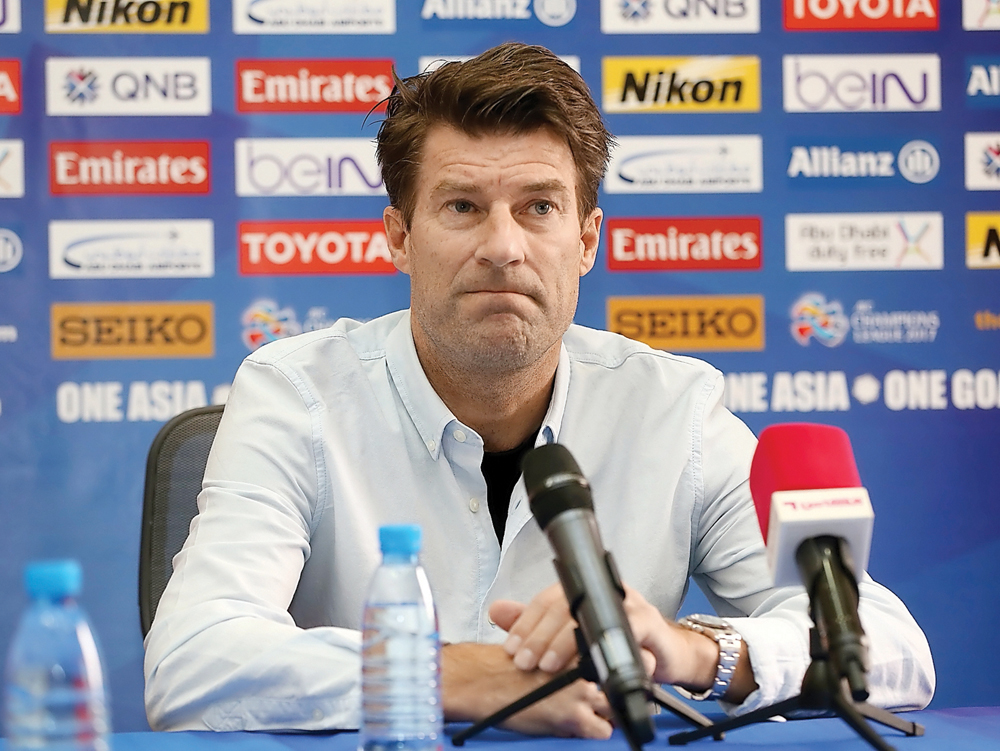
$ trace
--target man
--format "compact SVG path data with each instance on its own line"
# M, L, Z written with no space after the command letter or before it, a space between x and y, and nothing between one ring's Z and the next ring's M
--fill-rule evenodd
M383 216L394 264L411 278L411 308L364 324L351 321L263 347L240 367L209 463L197 516L146 641L147 711L153 728L267 729L356 727L359 720L359 623L367 581L378 562L376 527L389 522L417 522L424 528L424 561L441 619L443 699L446 719L479 719L549 679L573 657L572 629L544 535L530 514L517 467L521 455L534 445L557 440L571 450L590 479L602 535L629 586L626 608L654 679L725 699L743 712L797 692L808 659L806 601L800 589L771 590L746 478L755 440L743 424L721 406L722 377L705 363L660 352L615 335L572 326L580 279L594 264L603 212L595 204L611 141L583 80L546 49L506 43L468 62L449 64L430 74L397 82L377 144L390 204ZM925 638L897 597L869 580L862 583L862 618L871 640L873 702L896 708L924 706L933 692L934 674ZM510 726L528 732L603 737L611 733L607 703L594 685L580 681L511 719ZM692 574L729 625L717 631L672 623Z

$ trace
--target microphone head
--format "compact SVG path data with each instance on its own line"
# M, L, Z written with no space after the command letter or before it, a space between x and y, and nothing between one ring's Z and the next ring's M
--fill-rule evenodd
M575 460L564 445L552 443L537 447L527 452L522 460L522 470L531 510L541 528L545 529L552 519L566 510L579 508L593 510L593 505L589 485Z
M761 432L750 470L750 487L763 537L767 541L772 494L776 491L861 487L861 483L849 438L846 432L838 427L809 423L788 423L769 426Z

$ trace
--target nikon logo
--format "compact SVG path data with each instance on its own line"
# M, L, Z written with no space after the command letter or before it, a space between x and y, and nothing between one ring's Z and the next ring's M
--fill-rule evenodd
M703 56L695 57L603 57L603 107L607 113L661 112L760 112L760 59L754 56Z
M176 358L211 357L214 353L214 316L212 302L154 302L150 303L53 303L51 310L51 343L53 360Z
M207 33L209 28L208 17L208 0L46 0L45 30L49 33L82 32L99 31L121 33Z
M966 264L968 268L1000 268L1000 213L970 212L966 214Z
M760 296L669 297L611 297L607 304L607 329L642 342L654 348L675 351L760 351L764 349L764 299Z

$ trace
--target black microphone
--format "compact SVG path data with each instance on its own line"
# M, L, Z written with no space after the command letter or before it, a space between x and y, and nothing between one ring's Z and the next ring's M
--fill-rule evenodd
M616 721L633 747L651 741L655 733L648 705L651 686L623 607L624 589L612 557L603 547L594 515L590 487L569 451L562 445L552 443L533 449L524 456L522 467L531 510L539 525L546 533L555 554L554 564L569 604L570 611L577 623Z

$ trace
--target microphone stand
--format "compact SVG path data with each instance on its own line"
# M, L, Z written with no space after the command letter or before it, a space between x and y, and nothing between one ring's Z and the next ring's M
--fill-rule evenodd
M800 710L827 710L841 718L874 748L880 751L896 751L893 747L874 731L865 718L901 731L907 736L922 736L925 730L920 724L904 720L887 711L862 702L855 702L849 695L844 684L830 666L829 653L819 629L814 626L810 629L810 655L812 661L805 674L800 694L791 698L737 717L730 718L706 728L675 734L668 739L670 745L682 745L717 732L722 732L767 720L772 717Z
M461 747L469 739L489 728L497 725L513 715L545 698L580 678L599 683L598 673L583 638L581 630L577 628L575 633L580 658L577 666L556 676L550 681L467 728L455 734L451 739L454 746ZM690 723L708 731L704 735L711 735L717 740L722 740L723 734L707 717L656 685L651 685L649 699ZM631 735L628 728L622 727L631 750L638 751L643 747Z

